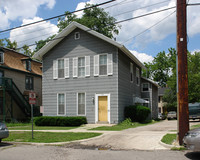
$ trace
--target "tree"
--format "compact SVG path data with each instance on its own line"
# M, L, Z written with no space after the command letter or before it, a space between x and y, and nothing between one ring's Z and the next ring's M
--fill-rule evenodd
M115 18L110 16L109 13L105 12L103 8L94 7L94 5L86 4L85 8L86 7L91 7L83 11L83 15L81 18L77 18L77 16L68 12L64 12L66 13L66 17L62 18L59 18L59 22L57 26L58 26L60 32L67 26L68 26L70 22L75 21L86 26L91 29L103 34L106 36L110 38L113 38L115 33L117 35L119 32L118 28L120 28L121 27L115 24L116 20Z
M174 68L176 65L176 53L175 49L171 48L170 47L168 55L164 52L166 51L160 52L159 52L152 62L146 63L145 64L146 69L147 67L147 71L144 71L143 76L147 76L147 78L149 78L157 82L158 82L159 85L163 87L166 87L167 82L169 79L172 73L173 71L174 73ZM175 62L174 60L175 58Z

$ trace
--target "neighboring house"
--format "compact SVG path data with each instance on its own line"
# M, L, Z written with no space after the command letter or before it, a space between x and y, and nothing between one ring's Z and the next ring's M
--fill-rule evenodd
M158 101L159 113L164 113L164 106L166 102L163 102L163 99L164 93L167 88L158 88Z
M111 39L84 26L76 22L72 22L61 32L56 36L54 40L48 43L33 56L35 58L43 61L43 79L42 83L43 87L43 103L44 111L43 115L48 116L86 116L88 123L118 123L124 120L124 107L133 104L135 97L141 98L141 71L144 66L133 54L122 45Z
M14 120L21 121L26 120L28 116L30 119L30 113L31 109L28 102L29 96L29 91L34 91L36 94L36 106L40 106L42 103L42 63L31 59L30 57L23 54L17 52L17 51L2 47L0 47L0 120Z
M142 77L141 80L141 98L142 98L148 102L149 103L145 103L142 105L149 107L151 110L151 118L155 119L156 118L158 117L158 89L159 85L155 82L149 79Z

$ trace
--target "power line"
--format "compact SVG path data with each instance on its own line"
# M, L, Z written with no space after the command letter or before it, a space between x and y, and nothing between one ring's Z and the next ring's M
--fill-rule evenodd
M116 24L121 23L135 19L143 17L157 13L169 10L177 7L175 6L173 7L171 7L160 10L152 12L142 15L135 17L134 17L127 19L116 22Z
M154 14L168 10L175 8L176 7L169 7L171 8L167 8L153 12L147 13L149 14L145 14L135 17L131 18L116 22L113 24L117 24L121 23L135 19L143 17ZM64 36L60 37L54 38L52 39L45 42L47 42L59 39L66 37L67 36ZM36 43L28 45L29 47L32 46L36 45ZM93 29L89 29L88 31L92 30ZM22 47L21 48L17 48L17 49L21 49Z
M123 42L123 44L134 38L135 38L144 33L150 29L154 27L165 20L176 12L176 10L170 14L169 15L165 17L161 20L156 23L143 31L136 35Z
M195 3L191 4L187 4L187 6L195 6L200 5L200 3Z
M144 8L158 4L166 2L167 1L165 1L157 3L147 6L136 9L137 10L143 8ZM27 39L29 40L34 39L39 37L35 37L33 38ZM23 36L25 34L20 34L17 36ZM24 41L20 41L20 42L24 42L28 40L22 40ZM48 35L46 34L44 35L39 35L42 36ZM136 19L138 17L133 18ZM40 29L43 30L45 29ZM145 16L147 16L146 14ZM118 23L117 21L116 23ZM50 28L49 26L48 28ZM39 29L38 31L40 31ZM35 30L34 32L36 32ZM30 33L32 33L31 31ZM161 11L162 11L162 10L161 9ZM149 13L149 15L150 15L150 14ZM120 21L120 23L121 23L121 22ZM16 37L16 36L15 35L15 37Z
M64 16L66 16L66 14L62 14L57 16L56 16L45 19L31 23L20 26L15 27L1 31L0 32L1 33L5 32L19 28L25 27L31 25L39 23L53 19L58 18ZM110 3L115 1L117 0L109 0L111 1L102 2L104 3L97 4L93 6L88 7L74 11L70 12L69 14L70 14L82 11L88 9L96 7Z
M167 1L164 1L152 4L152 5L145 6L135 9L121 13L114 15L112 16L118 16L122 14L125 14L130 12L134 12L134 11L146 8L154 6L160 4L167 2L169 2L169 0L165 0Z

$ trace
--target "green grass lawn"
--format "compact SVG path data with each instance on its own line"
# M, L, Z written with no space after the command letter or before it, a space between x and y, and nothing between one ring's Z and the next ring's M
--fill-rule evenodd
M117 125L111 126L104 126L91 129L89 130L97 130L112 131L119 131L130 128L135 128L141 126L143 126L156 123L158 121L148 121L150 122L142 123L135 122L129 123L123 122Z
M171 144L175 141L173 140L177 140L176 139L177 134L166 134L162 139L161 141L166 144L172 145Z
M191 126L191 129L199 128L200 126L200 124L195 125Z
M35 124L33 129L36 130L68 130L73 129L78 127L65 127L51 126L35 126ZM9 130L32 130L32 125L30 124L26 126L18 126L12 127L8 127Z
M34 139L32 139L32 132L26 131L27 132L20 131L16 131L18 132L12 131L14 132L10 132L10 134L8 138L2 140L4 141L21 142L29 142L46 143L61 142L65 142L84 139L90 138L101 135L101 133L82 133L84 132L77 133L69 132L65 133L61 133L43 132L34 132Z

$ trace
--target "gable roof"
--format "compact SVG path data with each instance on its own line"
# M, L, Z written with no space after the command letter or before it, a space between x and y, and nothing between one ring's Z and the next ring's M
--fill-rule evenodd
M144 77L140 77L143 79L149 82L157 87L161 87L157 84L158 83L150 79Z
M87 27L76 22L72 22L58 34L55 36L54 40L49 42L44 46L37 52L34 54L33 58L35 58L41 60L42 60L42 57L56 45L68 35L74 30L77 28L78 28L89 33L90 34L99 38L117 47L118 48L130 58L139 66L142 68L146 68L145 67L130 51L124 46L109 38Z
M4 63L0 65L0 68L13 69L16 71L21 71L27 73L33 74L41 76L42 74L42 69L41 71L42 63L31 59L29 56L23 54L11 49L3 47L0 47L2 50L3 48L4 54ZM31 71L26 70L23 63L24 60L31 60Z

